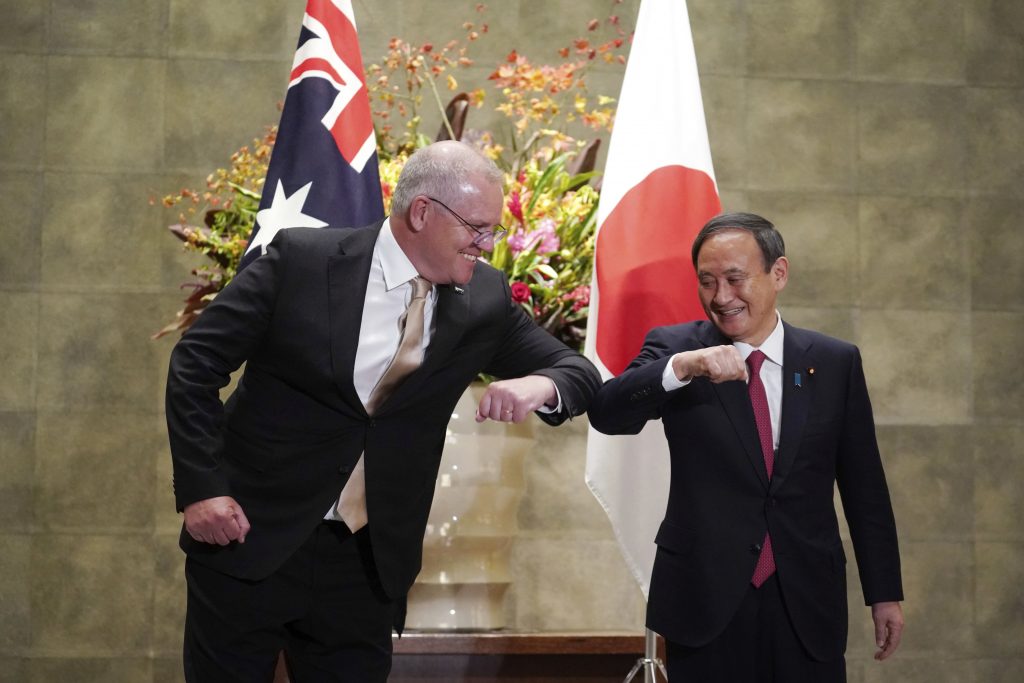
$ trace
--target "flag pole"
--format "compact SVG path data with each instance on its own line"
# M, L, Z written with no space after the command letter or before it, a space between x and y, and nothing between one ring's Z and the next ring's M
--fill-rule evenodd
M645 629L645 649L644 656L638 659L634 666L627 675L623 683L631 683L639 672L643 670L643 683L658 683L659 670L665 682L669 681L666 669L662 661L657 657L657 634L649 629Z

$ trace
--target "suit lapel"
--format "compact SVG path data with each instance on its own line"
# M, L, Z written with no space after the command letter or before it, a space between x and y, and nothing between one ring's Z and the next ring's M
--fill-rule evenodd
M791 468L800 444L802 433L813 397L814 385L805 369L811 365L808 352L812 343L797 329L783 322L785 331L782 376L782 410L779 445L771 486L772 491L777 491L782 485ZM800 374L799 385L796 378L796 373Z
M346 401L361 411L365 410L354 387L353 379L355 359L369 274L374 246L382 224L378 224L375 228L349 230L339 241L339 252L328 260L328 308L330 323L332 370L335 382Z
M719 384L711 384L735 430L743 446L744 451L755 473L765 490L769 487L766 468L746 383L739 381L730 381ZM705 346L730 345L731 341L721 335L713 325L709 323L702 327L701 332L698 336Z

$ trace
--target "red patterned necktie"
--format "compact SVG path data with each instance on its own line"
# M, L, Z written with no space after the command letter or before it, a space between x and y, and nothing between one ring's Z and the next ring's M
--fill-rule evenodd
M759 373L766 356L761 350L755 350L747 357L749 376L748 389L769 481L772 477L774 461L774 446L770 412L765 388ZM770 535L766 532L751 582L756 587L760 587L776 570Z

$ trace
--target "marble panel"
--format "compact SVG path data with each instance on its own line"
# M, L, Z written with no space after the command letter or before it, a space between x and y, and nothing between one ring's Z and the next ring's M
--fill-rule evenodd
M120 172L152 170L160 166L164 154L163 137L159 134L163 127L164 63L157 59L130 59L105 57L55 56L48 59L45 162L54 169L103 170Z
M31 559L31 536L24 534L15 534L5 533L0 535L0 615L0 654L9 655L27 654L31 641L31 632L28 626L31 622L31 606L29 597L32 578ZM6 668L0 662L0 671ZM0 681L6 680L0 673Z
M26 683L51 683L55 681L73 681L77 683L140 683L152 679L152 662L146 657L56 657L34 658L28 661Z
M975 562L972 542L925 541L900 543L905 598L903 608L906 624L900 649L906 653L923 654L936 658L947 657L954 653L966 653L973 647L975 630L971 615L975 602Z
M167 0L50 0L50 28L47 38L50 53L67 54L71 53L82 54L132 56L162 56L166 50L167 22Z
M7 411L29 410L35 407L37 385L37 361L36 348L39 338L39 296L34 293L0 291L0 363L4 369L4 381L0 383L0 410Z
M979 683L1017 683L1024 679L1024 657L1018 657L995 659L979 659L974 662L975 680Z
M701 79L702 98L716 182L721 186L742 186L746 183L747 171L746 108L746 79L724 76L706 76Z
M40 267L40 204L42 184L42 176L38 173L12 172L0 172L0 205L4 209L0 219L0 242L4 247L0 252L0 285L19 287L32 287L38 284Z
M847 191L852 187L855 176L856 130L856 88L851 84L835 81L751 79L747 87L747 133L748 155L747 186L752 189L774 190Z
M953 659L941 657L913 657L902 651L898 651L894 656L883 662L868 660L860 665L863 683L879 683L897 681L904 683L983 683L975 678L972 662L965 659Z
M1021 152L1021 141L1024 137L1024 88L968 88L966 95L967 120L973 123L961 134L967 140L966 188L979 194L992 194L1019 199L1024 198L1024 188L1019 179L1024 176L1024 156Z
M749 196L749 210L772 221L784 239L790 266L789 282L779 298L786 306L818 307L847 306L856 302L855 288L857 272L858 228L858 210L856 198L846 195L819 193L780 193L752 192Z
M972 344L972 368L974 413L977 418L993 418L1019 421L1024 412L1024 366L1012 350L1019 347L1024 329L1024 314L1018 313L977 312L973 315Z
M749 43L748 52L748 69L750 74L792 77L827 78L839 78L849 76L853 70L854 46L854 3L849 0L753 0L747 3Z
M48 4L41 2L26 2L22 0L0 0L0 14L6 18L0 25L0 52L38 53L44 50L48 11Z
M4 474L0 481L0 523L5 532L30 531L33 523L33 487L35 466L36 416L35 412L0 412L0 471Z
M153 295L137 294L85 294L55 293L43 295L40 307L39 340L36 350L38 357L38 408L56 411L97 411L107 409L129 410L134 414L156 412L162 404L157 389L161 377L166 371L166 350L149 339L151 333L162 325L168 314L155 308Z
M900 308L918 310L966 310L970 301L968 238L962 227L962 204L959 200L940 198L866 196L861 198L859 205L859 291L861 305L873 308Z
M975 545L976 576L974 606L976 653L1021 658L1021 644L1024 640L1024 593L1020 588L1024 579L1024 550L1019 542L1006 543L978 541Z
M872 400L876 422L882 424L966 424L971 418L971 345L969 316L963 313L902 310L863 310L860 315L858 342L863 354L865 372ZM929 370L937 367L944 368L941 373Z
M260 2L256 12L251 0L221 0L217 2L205 2L201 0L169 0L168 34L169 54L172 58L243 60L266 60L281 59L290 62L296 47L303 19L304 3ZM358 6L356 20L359 25Z
M901 541L971 541L974 533L973 508L966 503L974 496L973 428L969 426L882 426L876 430Z
M957 196L963 191L964 169L967 153L964 131L969 118L965 118L963 89L954 87L918 84L865 84L858 85L857 124L857 185L860 190L885 194L911 194Z
M213 169L228 166L233 152L262 134L267 125L276 125L281 117L277 105L284 102L291 60L261 61L195 60L181 58L168 63L166 72L167 90L164 107L164 139L166 167L178 171L205 175Z
M584 482L588 425L586 418L577 418L554 429L537 422L534 429L536 444L525 461L526 491L517 516L521 532L534 533L564 532L584 534L608 539L612 537L606 515Z
M104 413L39 413L38 421L35 513L37 523L50 530L63 531L81 530L110 533L151 530L153 522L155 459L160 453L166 437L157 428L156 421L147 415L116 411ZM104 494L115 490L117 495Z
M34 655L56 657L145 657L150 650L153 625L152 599L154 564L152 535L148 534L116 535L52 534L41 533L33 535L31 604L32 614L31 630Z
M184 683L184 676L182 659L180 655L173 657L160 657L154 658L152 664L153 676L152 683Z
M185 556L178 546L178 533L171 534L158 534L155 538L154 558L155 564L153 607L153 650L156 656L169 658L179 656L182 648L186 601L186 585L184 575Z
M167 238L146 219L156 210L148 204L147 198L156 181L152 176L67 173L48 173L45 177L45 200L41 241L41 280L44 285L76 289L113 288L131 292L160 285L161 252L164 248L173 249L175 245L164 242Z
M748 21L743 0L688 0L687 6L698 66L702 79L705 74L718 74L741 75L747 73L748 31Z
M4 656L0 656L0 683L22 683L26 680L28 659Z
M784 320L796 326L817 331L842 340L852 342L857 338L856 331L856 322L853 310L849 308L790 306L784 298L780 301L779 310Z
M943 0L912 0L895 3L884 0L862 0L857 3L857 15L855 25L856 39L857 72L862 77L885 80L942 82L963 82L965 70L965 46L963 13L961 5Z
M0 169L38 170L43 160L44 137L47 106L47 89L41 86L47 81L47 59L43 56L0 53L0 128L3 132L4 143L0 147Z
M1001 85L1024 85L1024 4L1016 0L971 0L963 3L964 15L967 81L971 83Z
M599 624L601 630L643 633L644 600L638 585L629 573L615 541L596 541L564 536L545 538L518 538L513 548L512 569L514 578L513 595L516 631L559 631L590 630Z
M1019 542L1024 539L1024 528L1021 524L1024 514L1024 458L1024 426L977 425L974 430L973 457L974 483L973 507L976 538L980 540L1006 541L1013 540Z
M1024 214L1024 202L997 197L983 196L970 199L964 208L964 231L968 236L970 258L971 310L995 310L1024 312L1024 231L1020 230L1019 217Z

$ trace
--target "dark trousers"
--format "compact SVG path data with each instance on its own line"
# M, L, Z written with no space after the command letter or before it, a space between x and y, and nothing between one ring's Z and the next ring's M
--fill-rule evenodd
M671 683L842 683L846 681L845 658L824 662L814 661L803 647L793 627L784 603L777 576L773 575L759 588L750 587L736 615L721 634L705 646L693 648L666 640L667 667Z
M387 598L379 586L366 527L354 535L341 522L324 522L281 568L265 580L249 581L227 576L188 559L185 566L188 589L183 661L187 683L268 683L272 681L279 652L284 649L292 683L385 683L391 667L391 632L399 604Z

